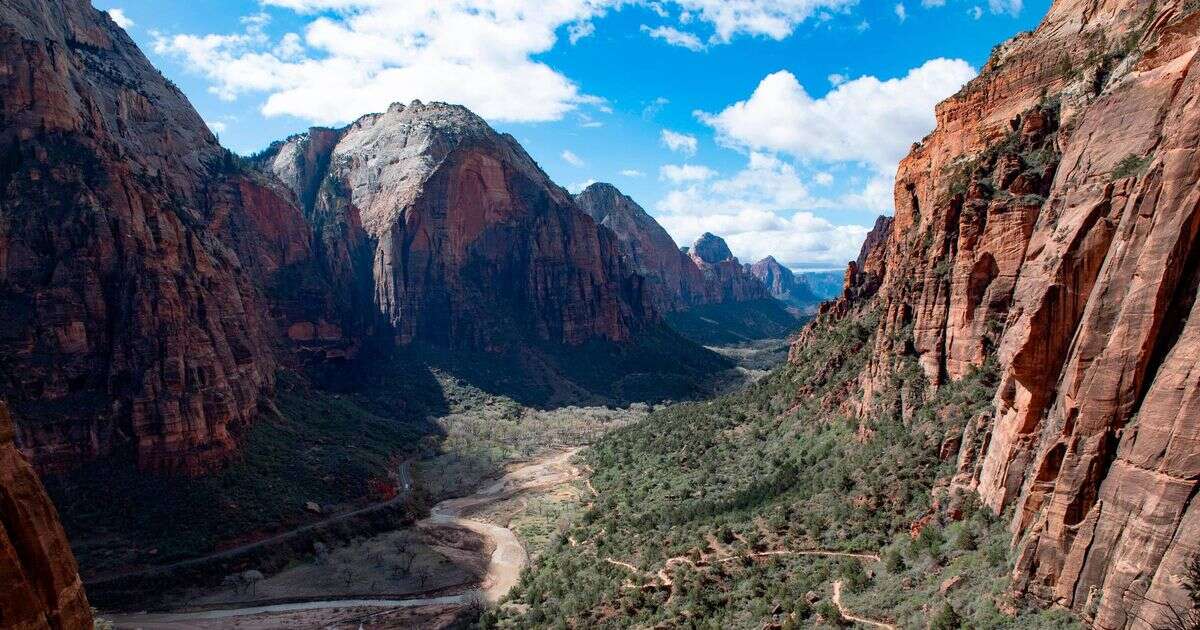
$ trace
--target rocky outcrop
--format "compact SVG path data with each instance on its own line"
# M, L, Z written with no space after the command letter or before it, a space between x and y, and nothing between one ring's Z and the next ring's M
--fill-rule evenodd
M15 433L7 407L0 401L0 627L24 629L80 630L92 628L92 616L77 569L76 563L55 509L30 465L14 444Z
M220 463L234 448L233 427L250 421L272 386L277 361L273 349L276 325L313 310L313 301L296 297L317 281L301 270L310 256L308 228L286 189L247 170L219 144L181 93L151 66L124 32L84 0L13 0L0 6L0 272L0 392L19 410L18 443L44 469L109 452L118 443L132 441L143 467L198 472Z
M401 344L422 341L474 348L500 349L528 338L575 345L593 339L624 341L656 316L638 277L619 254L615 237L578 209L568 192L553 183L512 137L496 133L483 120L460 106L416 102L364 117L342 130L317 129L278 144L262 158L263 165L291 187L318 231L326 258L340 277L352 277L343 294L377 315Z
M769 256L748 267L750 273L759 279L767 288L771 296L781 301L797 307L808 307L817 304L821 301L815 294L803 277L795 274L788 268L779 263L773 256Z
M678 246L662 226L634 201L610 184L594 183L575 197L576 203L600 225L609 229L616 235L622 251L637 272L646 279L648 295L660 312L674 311L704 304L708 294L703 273L690 257L680 251Z
M688 255L693 262L703 273L705 280L705 303L713 304L771 299L768 288L737 260L722 238L706 232L696 241L688 251Z
M881 315L871 359L862 376L859 410L868 410L899 357L915 358L931 388L956 380L994 359L1001 380L992 417L959 419L973 436L960 446L956 486L975 490L996 512L1014 508L1012 527L1018 550L1015 585L1033 599L1072 608L1099 628L1160 627L1184 598L1178 578L1184 560L1200 551L1200 383L1195 367L1200 356L1200 314L1195 300L1200 269L1200 71L1200 12L1192 1L1057 0L1038 29L999 46L979 77L937 108L938 127L899 166L895 191L896 213L887 238L851 268L850 279L878 277L878 288L849 294L833 314L867 303Z

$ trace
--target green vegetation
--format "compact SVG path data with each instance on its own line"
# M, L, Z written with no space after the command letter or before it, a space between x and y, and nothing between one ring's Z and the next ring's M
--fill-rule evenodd
M1131 153L1120 160L1112 172L1111 179L1114 181L1133 176L1141 175L1149 164L1151 159L1151 156L1140 156Z
M82 566L91 573L139 562L165 563L214 551L218 545L259 533L285 529L314 517L304 511L307 501L327 508L379 499L400 457L422 434L417 426L370 412L359 400L311 388L292 375L282 377L277 400L279 414L264 414L245 433L237 460L214 475L193 478L138 472L130 455L87 464L65 475L46 477L46 486L55 502Z
M703 345L725 345L765 339L776 339L786 337L800 327L802 323L789 313L781 302L773 299L706 305L667 315L667 323L683 337Z
M585 453L600 497L523 578L509 599L520 606L503 606L482 616L482 627L599 627L761 628L765 622L793 627L840 623L831 599L831 581L842 580L846 604L905 625L922 625L933 613L919 605L938 601L927 593L958 569L954 562L990 562L983 585L990 589L1007 572L1006 536L976 508L962 509L963 519L982 519L967 531L945 506L962 503L943 496L934 509L935 481L951 473L951 463L939 461L938 449L946 434L989 407L997 377L991 363L932 395L913 357L897 359L890 384L876 395L875 412L862 422L842 415L840 406L864 367L878 322L871 313L825 325L789 364L747 390L709 402L681 404L654 412L648 419L610 433ZM1057 627L1058 620L1033 611L1017 610L1015 616L993 615L997 604L961 605L957 593L949 601L955 614L972 627ZM814 549L883 552L881 561L787 553ZM964 582L959 588L987 601L997 593ZM927 524L915 541L900 544L917 519ZM876 611L873 596L888 596L894 605ZM671 583L657 577L662 570Z

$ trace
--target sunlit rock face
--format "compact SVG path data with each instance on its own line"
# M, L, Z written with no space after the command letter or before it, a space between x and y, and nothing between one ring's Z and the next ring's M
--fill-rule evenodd
M372 305L400 343L427 341L474 348L499 349L527 337L572 345L596 338L623 342L656 316L639 277L619 254L617 239L578 208L570 194L552 182L511 136L496 133L481 119L461 106L416 102L364 117L340 131L317 129L275 145L262 162L294 191L317 230L325 252L357 282L358 300Z
M955 486L974 490L996 511L1014 508L1012 527L1018 549L1015 583L1020 592L1086 614L1098 628L1165 627L1173 604L1182 607L1181 564L1200 549L1200 511L1196 499L1200 475L1200 317L1196 297L1200 271L1200 59L1200 15L1193 3L1140 0L1057 0L1039 28L1001 45L978 77L937 108L937 129L914 147L897 171L894 220L849 269L845 296L822 309L832 317L859 304L875 304L882 317L871 362L862 375L858 411L866 410L887 382L892 358L915 355L932 388L958 378L995 356L1001 376L994 417L978 419L978 440L963 440Z
M92 616L77 569L77 565L54 507L29 463L14 444L14 428L6 405L0 401L0 506L3 516L0 520L0 611L4 611L0 622L6 628L61 630L82 630L92 628Z

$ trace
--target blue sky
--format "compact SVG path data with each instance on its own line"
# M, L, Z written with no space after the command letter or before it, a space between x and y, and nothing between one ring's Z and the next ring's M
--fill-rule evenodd
M682 245L706 230L725 236L736 255L750 262L770 253L795 268L837 268L853 256L875 215L891 212L891 182L897 160L933 126L932 104L953 93L982 66L995 43L1035 26L1047 9L1050 0L906 0L902 3L847 0L195 0L93 0L96 7L110 11L161 70L181 87L228 148L247 154L312 125L340 126L395 101L442 100L466 104L500 130L514 134L553 179L575 191L591 180L612 182L653 213Z

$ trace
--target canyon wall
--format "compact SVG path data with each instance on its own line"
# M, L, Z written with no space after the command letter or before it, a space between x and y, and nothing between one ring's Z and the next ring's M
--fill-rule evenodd
M1200 378L1200 315L1196 299L1200 264L1200 6L1185 0L1056 0L1041 26L998 47L979 77L937 107L937 129L914 147L897 172L894 220L849 267L845 296L822 307L826 317L844 316L860 306L877 308L882 315L871 361L861 377L861 397L849 406L865 412L887 382L896 357L914 357L932 388L993 362L1001 377L993 417L957 419L962 427L979 427L961 448L954 486L975 491L997 512L1011 510L1017 557L1015 588L1041 602L1070 608L1100 628L1161 626L1185 600L1179 578L1184 560L1200 551Z
M527 338L574 345L593 339L625 341L657 316L637 274L619 254L617 239L580 210L566 191L552 182L512 137L495 132L481 119L461 106L415 102L407 106L395 104L386 112L365 116L341 131L317 129L274 146L260 161L292 188L321 232L324 248L359 279L357 302L373 305L401 344L420 341L498 350Z
M703 235L687 252L681 250L662 226L634 201L610 184L595 182L575 197L576 203L598 223L616 235L623 254L637 272L646 279L647 294L659 312L678 311L704 305L759 300L772 297L759 278L738 263L722 239L710 234ZM700 249L705 255L696 255Z
M236 450L237 434L271 401L277 369L352 358L365 346L382 348L419 341L490 350L524 347L523 340L572 345L598 339L624 343L659 318L638 277L619 254L616 238L579 210L568 193L550 181L512 137L498 134L463 107L415 103L364 117L343 130L317 129L276 144L262 161L245 160L223 149L182 93L151 66L125 32L85 0L14 0L0 4L0 319L0 392L17 414L17 442L41 470L53 470L131 447L141 468L198 475L223 464Z
M0 627L27 630L80 630L92 628L92 616L77 569L76 563L55 509L33 469L14 444L15 432L7 407L0 401Z
M238 159L222 148L178 89L151 66L127 35L106 16L82 0L14 0L0 5L0 311L6 324L0 334L0 391L18 412L17 441L42 469L110 453L115 443L133 442L142 467L199 472L219 463L235 448L230 429L253 418L261 398L271 390L277 362L273 349L273 319L310 307L281 290L273 313L264 294L286 286L284 274L306 277L299 269L310 256L307 225L283 187L242 168Z

